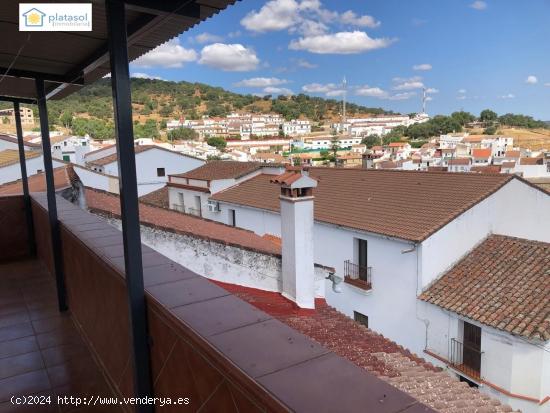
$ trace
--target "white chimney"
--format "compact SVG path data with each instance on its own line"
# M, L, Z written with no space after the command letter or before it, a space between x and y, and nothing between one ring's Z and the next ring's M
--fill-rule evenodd
M317 185L317 181L308 176L307 172L298 167L289 167L285 173L273 179L272 182L280 184L281 190L280 200L281 220L282 250L282 294L302 308L315 309L314 262L313 238L314 218L314 201L313 190Z

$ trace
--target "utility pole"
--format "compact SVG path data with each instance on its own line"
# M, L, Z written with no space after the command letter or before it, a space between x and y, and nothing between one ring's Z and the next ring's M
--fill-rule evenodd
M341 122L341 126L342 134L344 131L344 125L346 122L346 108L347 88L347 80L345 76L344 76L342 84L343 93L342 110Z

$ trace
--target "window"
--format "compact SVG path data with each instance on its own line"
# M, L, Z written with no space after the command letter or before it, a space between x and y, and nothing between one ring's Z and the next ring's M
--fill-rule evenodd
M357 323L358 322L368 328L368 316L365 315L361 313L354 311L354 319Z
M236 225L236 211L233 209L229 209L228 212L228 225L235 227Z
M368 263L368 240L358 239L358 256L359 274L359 278L368 281L368 269L367 271Z
M63 155L63 161L71 162L70 161L70 156L68 155Z
M160 177L164 177L165 175L165 168L157 168L157 176Z

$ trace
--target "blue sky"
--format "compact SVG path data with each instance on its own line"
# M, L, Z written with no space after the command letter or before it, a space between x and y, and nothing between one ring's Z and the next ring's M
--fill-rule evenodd
M477 0L270 0L242 0L224 11L133 63L130 70L134 76L202 82L242 93L271 94L307 93L316 96L340 98L342 91L342 78L347 78L348 100L369 106L377 106L405 113L420 111L423 86L429 92L428 110L430 114L447 113L462 109L476 113L489 107L500 113L512 112L528 114L541 119L550 120L550 0Z

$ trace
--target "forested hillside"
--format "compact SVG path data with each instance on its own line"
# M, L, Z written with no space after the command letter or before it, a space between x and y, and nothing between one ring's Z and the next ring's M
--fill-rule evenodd
M132 79L132 96L136 137L158 137L167 120L183 117L190 119L199 119L202 115L223 116L233 111L248 111L256 113L276 112L288 119L304 117L317 122L326 123L339 117L341 102L333 99L325 99L301 94L293 96L258 96L237 94L221 88L199 83L177 82L143 79ZM113 132L112 115L112 103L110 79L103 79L60 101L50 101L48 106L50 125L71 128L75 134L88 133L95 138L104 139L112 137ZM382 108L370 108L350 103L346 107L348 115L386 113Z

